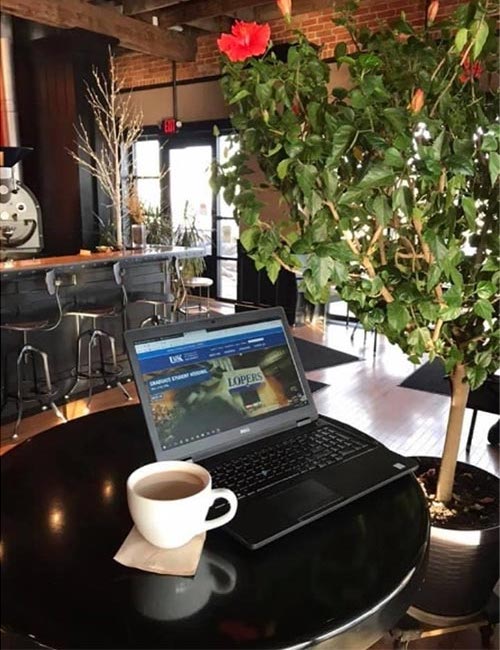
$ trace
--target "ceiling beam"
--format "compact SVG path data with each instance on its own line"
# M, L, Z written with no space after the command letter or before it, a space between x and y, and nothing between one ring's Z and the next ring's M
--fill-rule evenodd
M189 26L196 27L206 32L217 33L226 32L230 32L234 19L228 16L219 16L212 18L201 18L190 22ZM160 19L160 25L162 24Z
M333 5L332 0L294 0L292 4L292 15L297 15L327 9L331 9L333 14ZM269 6L259 7L254 10L255 20L261 22L273 20L278 18L281 16L280 12L275 3L271 4L267 3Z
M120 14L117 10L106 7L98 6L79 0L0 0L0 10L17 17L60 28L79 28L116 38L121 46L131 50L177 61L193 61L196 54L196 41L182 34L161 29L138 20Z
M169 0L124 0L124 13L132 15L161 8L164 8L163 12L164 24L168 26L179 25L187 23L202 18L210 18L221 15L227 14L231 14L238 9L269 4L270 0L192 0L189 2L183 2L171 7Z

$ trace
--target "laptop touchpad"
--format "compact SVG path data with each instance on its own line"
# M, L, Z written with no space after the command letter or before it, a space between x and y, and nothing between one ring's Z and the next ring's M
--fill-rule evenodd
M301 482L272 495L266 498L266 502L282 510L286 510L287 514L296 519L302 519L327 509L343 497L314 479L307 479Z

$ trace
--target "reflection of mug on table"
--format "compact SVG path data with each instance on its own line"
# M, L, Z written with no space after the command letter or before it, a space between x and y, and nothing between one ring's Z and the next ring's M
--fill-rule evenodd
M208 471L202 467L193 463L180 461L165 461L148 464L134 471L127 480L127 496L130 513L138 530L147 541L160 548L177 548L186 544L199 533L219 527L229 522L235 515L237 508L237 497L231 490L223 488L212 489L211 477ZM229 511L222 516L209 520L205 519L209 509L217 498L225 498L229 503Z
M132 587L134 607L140 613L149 618L160 621L172 621L182 619L193 615L205 606L213 593L223 595L231 593L235 588L237 581L237 573L235 568L231 563L208 551L203 551L196 574L193 578L142 574L132 579Z

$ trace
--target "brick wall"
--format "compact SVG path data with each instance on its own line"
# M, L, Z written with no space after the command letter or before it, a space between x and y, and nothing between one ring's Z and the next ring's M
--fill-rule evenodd
M126 87L140 88L146 86L169 83L172 79L172 65L169 61L135 53L128 53L117 58L118 73L123 77ZM405 11L408 20L417 26L424 23L426 0L363 0L358 16L359 24L375 28L380 21L387 21L398 17L401 11ZM322 55L326 58L333 56L335 44L348 38L344 29L334 26L331 21L332 11L328 9L294 16L292 28L302 30L311 41L323 45ZM220 74L220 60L216 45L217 34L210 34L199 38L196 61L177 64L177 80L193 80ZM292 31L288 30L283 20L279 19L270 22L272 38L275 43L285 42L293 38ZM439 18L447 14L460 4L460 0L441 0Z

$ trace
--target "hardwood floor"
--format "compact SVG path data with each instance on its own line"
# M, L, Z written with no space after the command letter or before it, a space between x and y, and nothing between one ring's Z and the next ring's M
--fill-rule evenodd
M384 337L379 337L376 357L372 351L372 335L368 334L365 341L363 330L357 330L352 338L353 326L346 327L344 323L329 323L324 325L309 325L294 328L294 335L358 356L362 360L308 373L309 378L325 383L329 386L316 392L314 398L319 411L363 430L396 451L405 455L441 455L449 403L449 397L399 387L399 384L416 369L396 347L388 343ZM470 455L465 453L465 441L472 414L472 410L467 410L459 459L472 463L499 476L499 451L487 443L487 431L497 421L497 416L479 411ZM475 650L481 648L481 638L478 629L411 641L409 648L426 650ZM61 423L53 413L49 411L27 418L21 424L19 442ZM93 412L126 404L120 391L113 389L95 395L90 411ZM84 400L76 400L65 406L64 413L68 419L85 416L88 412ZM7 452L16 444L11 439L13 425L3 425L1 429L1 453ZM374 645L372 650L388 650L393 647L391 638L386 636ZM138 403L134 384L126 384L134 399L129 404ZM499 649L498 629L492 647ZM228 313L232 308L218 307L221 312Z
M307 325L294 328L294 335L358 356L362 360L308 373L308 378L328 384L327 388L317 391L314 396L319 412L350 424L373 436L395 451L407 455L441 455L449 404L448 397L398 386L415 368L398 348L392 345L383 337L378 336L377 355L373 356L372 333L365 338L362 330L357 330L352 338L353 326L346 327L344 323L329 323L325 325ZM487 443L488 430L497 421L497 416L483 412L478 413L470 455L465 452L466 437L473 411L467 409L459 459L499 475L499 451ZM4 453L23 440L62 423L51 411L45 412L26 418L22 423L17 444L11 438L14 423L0 426L1 439L0 452ZM85 400L75 400L65 406L63 412L69 420L89 413L125 404L122 393L115 388L95 395L90 410L86 409ZM128 383L133 399L129 404L138 403L134 385Z

